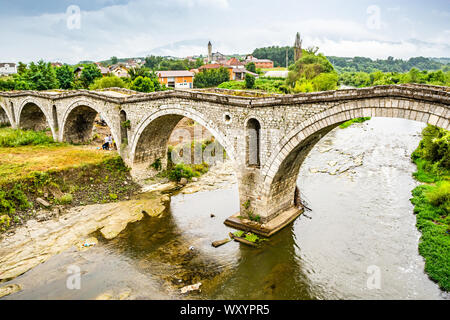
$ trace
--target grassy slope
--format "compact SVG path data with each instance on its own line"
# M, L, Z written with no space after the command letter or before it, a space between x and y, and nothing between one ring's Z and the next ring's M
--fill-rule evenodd
M5 230L14 225L20 224L32 217L40 205L36 200L37 196L43 198L52 205L80 205L94 203L100 203L126 199L140 188L130 180L128 170L120 157L114 152L91 149L85 147L56 143L44 132L35 132L0 128L0 232Z
M24 146L12 148L0 148L0 185L8 182L12 182L23 179L31 173L37 171L44 172L50 170L61 170L82 165L99 163L117 156L113 153L97 150L93 150L78 146L64 145L55 144L55 145Z

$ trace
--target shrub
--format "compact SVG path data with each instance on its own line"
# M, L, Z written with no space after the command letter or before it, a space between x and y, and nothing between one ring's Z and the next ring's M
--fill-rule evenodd
M4 231L8 229L10 225L10 222L11 218L7 215L3 215L1 216L0 217L0 231Z
M443 182L437 184L437 186L429 190L425 195L427 200L433 205L437 207L439 207L443 209L445 213L446 216L450 210L450 181L441 181Z
M159 158L155 160L155 162L150 165L153 168L157 171L160 171L162 168L162 163L160 158Z
M67 204L71 204L73 200L73 198L72 194L66 193L68 194L65 194L59 198L55 199L56 201L56 203L63 205Z
M247 89L252 89L254 87L255 83L255 78L254 76L250 74L246 74L245 79L245 85Z
M15 212L17 208L26 209L32 206L28 200L25 194L22 190L22 185L14 185L13 189L7 190L0 190L0 213L6 213L11 214Z
M126 83L120 78L116 76L107 76L105 77L99 78L95 80L93 84L91 84L89 88L92 90L108 88L115 87L125 88L126 87Z
M193 176L194 178L194 172L192 168L191 167L181 163L182 164L178 164L170 171L169 175L169 179L175 181L179 181L183 178L185 178L189 181Z
M110 200L114 201L118 199L118 195L116 194L114 194L110 193L109 196Z

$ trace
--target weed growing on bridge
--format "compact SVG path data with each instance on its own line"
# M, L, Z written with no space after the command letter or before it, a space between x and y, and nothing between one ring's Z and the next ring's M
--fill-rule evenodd
M353 119L352 119L346 122L345 122L339 126L342 129L344 129L350 126L355 123L362 123L371 119L371 117L361 117Z
M419 252L425 259L425 271L429 274L430 278L437 282L443 290L450 291L450 219L449 215L450 207L450 135L448 131L431 126L427 126L423 131L423 138L415 152L412 155L412 159L417 166L417 171L413 175L418 181L428 183L428 185L421 185L417 187L412 191L413 197L411 201L415 207L414 212L417 216L417 228L421 231L422 235L419 245Z

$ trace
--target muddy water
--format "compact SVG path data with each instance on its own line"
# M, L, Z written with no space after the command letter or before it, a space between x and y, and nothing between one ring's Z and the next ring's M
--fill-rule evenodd
M13 280L3 284L21 284L22 290L3 299L91 299L100 298L153 299L363 299L432 299L449 298L423 273L424 263L417 250L420 235L415 226L415 219L409 199L416 182L410 177L415 167L410 163L409 156L418 143L423 125L415 122L380 118L342 130L336 128L320 141L302 166L298 181L302 196L312 210L257 249L231 242L217 249L211 247L211 241L225 239L230 229L223 225L223 220L239 209L237 185L226 185L220 189L190 194L179 193L172 196L170 204L160 217L145 216L142 220L132 223L114 239L105 240L99 232L93 234L100 242L85 252L74 248L64 251ZM68 267L76 266L81 272L81 289L67 290ZM202 282L201 293L180 294L180 287Z

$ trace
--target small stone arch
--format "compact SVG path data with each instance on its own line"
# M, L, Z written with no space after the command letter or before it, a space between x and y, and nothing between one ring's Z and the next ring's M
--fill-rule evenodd
M118 137L110 120L106 114L95 105L83 100L79 100L71 104L67 109L62 117L59 135L61 141L67 141L73 143L82 143L86 142L90 139L96 116L99 114L101 118L105 121L110 130L114 140L119 142ZM118 151L120 152L120 145L117 144Z
M52 108L52 112L53 126L55 130L56 133L59 129L58 119L58 115L56 105L53 105Z
M49 128L53 131L54 131L53 127L49 121L49 117L45 110L33 99L26 99L21 105L18 111L18 127L21 129L39 131Z
M120 128L121 144L126 145L128 144L128 136L129 124L128 126L129 121L128 121L126 112L125 110L121 110L120 113Z
M137 127L132 139L131 143L129 160L131 164L135 164L149 161L153 161L159 158L165 164L168 140L174 128L183 117L189 118L195 121L207 129L217 140L223 147L231 160L235 161L235 152L228 140L214 124L212 120L205 119L203 115L196 111L186 106L176 105L167 105L159 107L159 110L151 114Z
M345 121L360 117L387 117L408 119L427 123L448 129L449 121L446 117L448 106L437 104L420 102L409 99L391 98L371 99L361 101L349 101L314 115L289 132L278 144L274 151L261 170L262 183L258 186L257 193L261 195L260 205L264 208L264 218L270 220L283 211L287 210L294 205L294 197L297 177L301 165L309 152L320 139L330 131Z
M13 126L13 122L11 119L6 107L2 105L0 105L0 127L7 126Z
M10 102L10 108L12 117L13 123L16 123L16 119L14 106L13 102Z
M261 165L261 125L259 121L255 118L251 118L246 121L245 147L246 149L246 166L251 167L259 168Z

